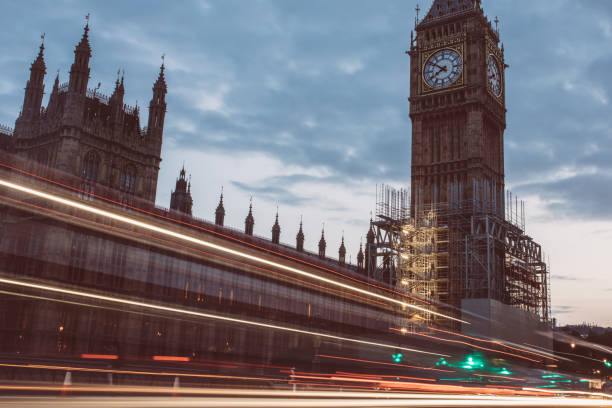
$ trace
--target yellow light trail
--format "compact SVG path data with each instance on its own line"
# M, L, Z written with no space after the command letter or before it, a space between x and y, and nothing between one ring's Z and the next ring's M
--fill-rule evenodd
M451 357L448 355L399 346L339 336L323 333L304 330L283 326L234 318L172 307L136 301L69 289L3 278L0 277L0 282L9 285L17 286L76 296L105 301L112 303L132 306L167 312L218 320L271 329L320 337L349 342L378 347L437 356L444 357Z
M70 200L34 189L13 183L0 178L0 185L4 186L8 188L26 193L87 212L105 217L124 223L202 246L210 248L239 257L274 267L349 290L400 305L404 307L428 313L451 320L467 324L471 324L469 322L436 312L431 310L359 288L295 268L243 252L187 235L179 233L121 215Z

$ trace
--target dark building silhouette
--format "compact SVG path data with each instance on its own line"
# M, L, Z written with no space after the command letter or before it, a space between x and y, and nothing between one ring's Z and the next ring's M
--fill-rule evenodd
M218 205L215 211L215 224L221 226L225 225L224 224L225 211L223 203L223 191L222 191L220 196L220 200Z
M344 265L345 264L346 256L346 248L344 242L344 233L342 236L341 244L339 248L339 263L340 265Z
M357 268L360 273L364 273L364 259L363 246L361 242L360 245L359 251L357 255Z
M326 244L326 242L324 236L324 229L322 229L321 237L319 242L318 244L318 248L319 252L318 252L320 260L325 258Z
M300 225L299 230L296 236L296 249L299 253L304 251L304 243L305 237L303 231L302 225L302 221L300 221Z
M281 243L280 242L280 238L281 228L279 224L279 220L278 209L276 214L275 221L275 222L272 228L272 243L277 244Z
M188 215L192 215L192 210L193 200L191 194L191 182L186 180L186 173L184 167L180 171L179 177L176 182L175 190L171 194L170 209L184 213Z
M26 85L23 108L16 122L10 147L16 154L80 177L81 181L79 188L94 194L96 185L111 187L122 192L121 202L131 203L135 197L155 202L163 135L164 119L166 108L165 97L167 92L163 63L154 86L150 106L148 127L140 127L139 107L131 107L124 104L124 79L117 80L113 94L109 98L95 89L88 88L90 73L89 65L92 52L89 40L89 26L86 24L82 37L75 50L68 83L60 84L58 73L46 108L41 106L44 93L44 81L46 70L43 44L30 69L30 78Z
M253 236L254 224L254 218L252 212L252 199L251 202L249 206L249 212L246 218L245 219L245 234Z
M374 220L370 219L369 229L366 235L365 258L365 265L366 271L370 277L375 277L374 273L376 269L376 259L375 254L376 250L375 245L375 235L373 227L373 221Z

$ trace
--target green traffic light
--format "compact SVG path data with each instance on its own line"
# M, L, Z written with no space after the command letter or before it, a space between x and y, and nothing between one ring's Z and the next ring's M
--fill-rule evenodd
M607 366L605 367L612 368L612 362L608 361L606 361L603 363Z
M392 357L394 362L399 363L401 362L403 358L403 354L401 353L397 353L399 354L393 354Z

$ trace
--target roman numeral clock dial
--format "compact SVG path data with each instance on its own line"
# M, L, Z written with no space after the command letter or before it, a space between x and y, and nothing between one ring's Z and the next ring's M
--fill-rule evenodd
M498 97L501 95L502 89L502 85L500 69L499 65L496 59L491 55L489 55L488 60L488 80L490 88L493 94Z
M426 84L435 89L439 89L447 87L455 83L462 73L463 67L463 62L461 56L456 50L446 49L434 53L426 62L423 73Z

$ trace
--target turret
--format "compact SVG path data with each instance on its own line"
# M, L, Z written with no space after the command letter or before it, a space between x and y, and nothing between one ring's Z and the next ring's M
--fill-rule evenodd
M277 210L275 222L275 223L272 228L272 243L277 244L281 243L280 242L280 235L281 229L279 223L278 208Z
M325 259L326 242L324 236L324 229L322 229L322 233L321 238L318 245L319 251L319 258L321 259Z
M215 214L215 224L220 226L224 226L224 222L225 210L223 204L223 189L220 196L220 201L216 209Z
M190 191L190 182L187 182L185 169L183 167L180 173L179 177L176 182L175 190L171 194L171 198L170 209L181 212L192 216L192 210L193 200Z
M249 206L249 212L245 220L245 234L253 236L254 222L254 218L252 212L252 199L251 197L251 202Z
M300 252L304 252L304 243L305 237L303 231L302 221L301 219L299 230L296 237L296 250Z
M116 120L120 118L116 117L122 112L124 103L125 88L124 85L124 74L119 79L120 71L117 71L117 79L115 84L115 88L109 102L112 107L113 113L113 119Z
M59 92L59 80L60 82L59 75L59 69L57 72L52 91L50 96L48 105L47 110L51 109L56 105Z
M363 273L364 271L364 259L363 246L361 242L360 245L359 251L357 255L357 267L359 272Z
M367 263L365 267L365 271L369 271L369 268L374 267L374 255L371 253L374 248L375 236L373 228L373 221L371 218L369 228L366 237L365 260Z
M40 46L39 52L37 57L31 65L30 72L30 77L26 86L22 111L19 120L29 121L36 118L40 115L44 90L44 79L46 72L46 66L44 60L44 41Z
M82 95L86 95L89 77L90 74L89 61L91 57L91 48L89 43L88 34L89 29L88 22L84 29L84 32L81 40L74 50L75 58L70 71L69 88L69 92L71 92Z
M148 129L148 137L158 153L161 154L161 147L166 109L166 104L165 97L167 93L167 87L164 72L165 68L164 63L161 64L159 75L153 87L153 96L150 102L149 108Z
M344 242L344 235L343 233L341 244L339 248L339 263L341 266L345 265L346 249Z

